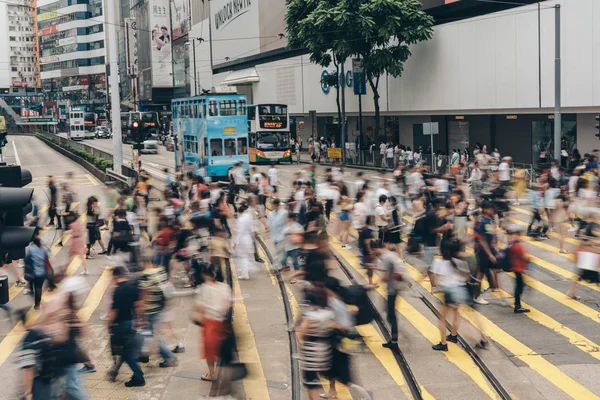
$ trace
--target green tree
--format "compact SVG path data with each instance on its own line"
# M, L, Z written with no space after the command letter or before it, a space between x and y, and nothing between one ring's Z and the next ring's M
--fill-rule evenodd
M340 101L340 90L342 86L339 81L341 67L351 54L349 52L350 47L345 34L336 24L335 18L344 8L343 4L334 0L289 0L286 15L288 46L292 48L307 48L310 52L310 61L328 69L332 62L336 70L323 77L321 82L336 90L336 101L339 124L343 118Z
M393 77L401 76L405 63L411 55L409 45L432 38L434 18L420 10L421 4L419 0L344 0L339 2L332 0L290 0L286 17L288 33L288 42L291 47L306 48L311 52L311 61L320 65L327 60L328 51L335 55L339 63L354 55L362 58L364 75L372 90L376 119L376 134L379 134L380 121L379 84L382 75L387 74Z

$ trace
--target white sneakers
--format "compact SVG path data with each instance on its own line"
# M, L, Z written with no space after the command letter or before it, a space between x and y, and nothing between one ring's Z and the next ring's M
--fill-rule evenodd
M488 301L484 299L480 296L476 298L473 301L478 304L483 305L488 305L489 303Z

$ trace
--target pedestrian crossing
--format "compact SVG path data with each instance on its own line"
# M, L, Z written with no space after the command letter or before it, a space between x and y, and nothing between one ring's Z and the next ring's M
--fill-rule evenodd
M550 279L545 275L546 284L530 276L525 276L525 284L552 302L545 301L536 294L531 294L536 303L541 303L545 312L529 304L524 306L532 311L524 315L533 322L566 340L568 344L581 351L595 360L600 360L598 353L600 337L596 334L596 330L591 330L585 320L595 323L600 323L598 305L593 302L589 305L568 297L565 293L568 284L579 277L571 271L573 260L560 253L557 244L552 241L541 243L546 246L536 246L536 241L525 241L532 247L529 255L535 265L559 277L558 279ZM484 306L480 312L462 311L461 316L475 326L474 312L483 321L483 325L493 341L500 345L531 368L566 395L575 398L599 398L594 392L577 380L578 376L571 376L559 365L555 365L539 353L506 331L481 312L489 310ZM432 286L413 265L406 263L407 269L415 283L429 293ZM491 293L500 303L512 300L512 295L504 291ZM344 254L346 260L355 258L351 251L344 250L337 244L331 244L334 249ZM595 292L600 292L600 286L581 282L582 286ZM353 268L366 278L366 273L360 269L360 264L356 258ZM550 254L556 260L555 254L560 256L560 263L556 264L548 260ZM530 253L537 248L544 251L537 257ZM530 336L531 332L523 331L524 336ZM357 232L351 229L351 233L357 238ZM534 269L529 275L538 275ZM582 335L580 328L588 333ZM543 341L545 333L538 338ZM556 319L551 317L557 311ZM412 223L412 218L404 218ZM557 289L557 285L561 287L561 291ZM576 311L574 315L568 311ZM587 359L588 363L594 363ZM523 329L528 325L524 324Z
M91 174L86 173L84 174L74 174L71 176L64 175L58 176L54 176L55 182L58 187L61 187L65 182L74 188L96 186L100 186L100 182ZM41 189L48 189L48 178L44 176L37 176L32 178L32 182L27 186L28 188Z

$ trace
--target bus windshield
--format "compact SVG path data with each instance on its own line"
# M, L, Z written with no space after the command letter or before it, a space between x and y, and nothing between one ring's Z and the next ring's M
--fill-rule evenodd
M259 108L259 116L281 116L285 117L287 114L287 106L285 105L261 105L257 108Z
M85 129L88 131L95 131L96 127L96 114L94 113L86 113L88 112L84 113L84 121Z
M289 149L289 132L257 132L256 141L256 148L259 150L285 150Z

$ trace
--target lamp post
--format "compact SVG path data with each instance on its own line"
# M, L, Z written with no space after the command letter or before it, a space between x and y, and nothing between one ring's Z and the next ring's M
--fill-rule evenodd
M200 43L201 42L205 40L202 38L195 38L189 37L190 41L188 40L186 43L187 46L192 46L193 67L194 89L194 96L198 95L198 83L197 78L196 57L196 41L197 39Z

